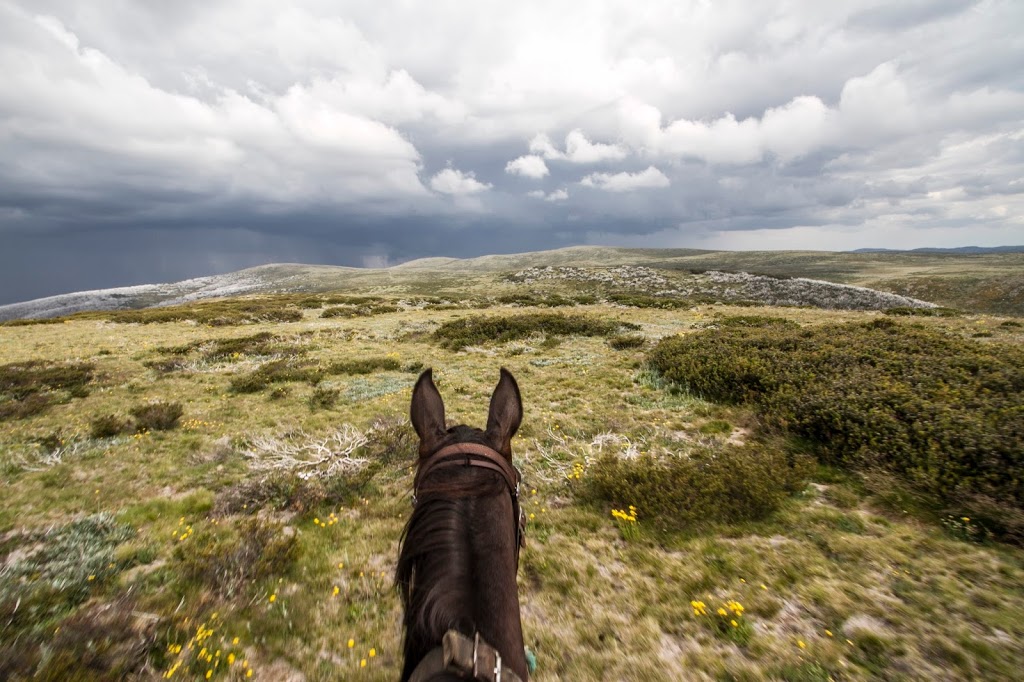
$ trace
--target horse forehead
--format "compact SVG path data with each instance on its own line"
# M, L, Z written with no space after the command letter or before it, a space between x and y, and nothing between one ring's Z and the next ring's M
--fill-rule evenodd
M483 430L462 424L451 427L447 432L450 437L445 439L446 444L465 442L476 442L487 445L486 437Z

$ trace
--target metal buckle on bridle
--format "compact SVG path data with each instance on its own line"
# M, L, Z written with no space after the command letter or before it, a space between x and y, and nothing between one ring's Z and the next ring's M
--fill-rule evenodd
M479 631L476 631L474 636L473 657L473 671L472 669L474 679L478 677L478 652L480 637Z

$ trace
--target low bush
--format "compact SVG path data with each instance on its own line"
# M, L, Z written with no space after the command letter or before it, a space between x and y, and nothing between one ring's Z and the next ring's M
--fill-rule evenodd
M134 601L128 596L114 602L88 605L60 623L52 640L41 647L42 656L37 669L26 676L34 680L58 682L73 680L80 682L95 682L141 678L150 661L151 654L156 654L158 622L139 617Z
M880 467L895 472L946 506L970 510L978 499L1001 500L1008 513L983 520L989 528L1000 528L1004 537L1024 539L1024 526L1018 527L1010 510L1024 509L1024 409L1024 352L1017 348L985 345L938 331L881 318L868 322L795 329L775 324L755 327L725 324L720 329L662 340L650 355L650 363L666 377L707 400L754 404L762 410L768 422L815 443L824 461L857 467Z
M0 365L0 419L24 418L43 412L53 404L87 396L89 383L93 380L95 367L92 363L51 363L36 360Z
M346 318L366 317L388 313L398 312L399 308L396 306L383 303L371 305L344 305L328 308L321 313L320 317L326 319L339 317Z
M306 382L315 385L321 381L324 374L323 370L313 365L297 361L293 359L284 359L267 362L256 370L232 378L229 387L232 392L241 393L254 393L259 392L271 384L291 381Z
M615 320L602 320L584 315L555 313L534 313L508 316L476 316L458 319L444 323L432 335L445 349L460 350L468 346L490 342L504 343L538 334L564 336L609 336L625 326Z
M597 299L592 296L574 296L568 297L555 293L534 293L518 293L503 295L496 298L496 302L506 305L512 305L540 307L571 307L585 302L593 303Z
M351 375L360 374L368 374L380 371L397 371L401 369L401 364L396 358L382 357L370 358L335 362L330 365L327 370L328 374L336 375L343 374Z
M911 307L901 306L884 309L884 314L892 316L942 317L959 317L962 313L958 310L946 307Z
M132 430L133 424L128 420L124 419L112 414L100 415L94 418L90 422L90 434L92 438L110 438Z
M625 350L643 347L646 343L646 338L641 335L618 335L609 338L608 342L609 346L616 350Z
M73 316L69 319L102 319L110 322L146 324L190 321L213 326L223 326L262 322L296 322L302 320L302 312L288 303L271 299L226 299L223 300L145 309L81 313Z
M180 403L172 402L157 401L134 407L130 411L135 420L135 427L137 431L160 431L174 429L178 424L179 420L183 413L183 408Z
M322 386L317 386L314 389L308 401L309 406L311 410L324 409L330 409L336 404L340 396L339 389Z
M772 316L758 315L741 315L718 318L714 323L717 327L731 328L739 327L750 328L798 329L800 325L792 320Z
M811 469L806 458L791 456L765 443L749 443L745 445L698 451L687 457L656 457L648 455L629 460L611 452L600 457L586 470L581 487L584 497L609 505L638 505L640 518L654 527L676 529L704 522L733 522L761 519L776 509L785 497L798 489Z
M274 575L287 574L297 557L297 540L294 534L285 534L281 525L254 516L238 522L237 527L222 524L212 525L199 529L191 536L176 545L174 555L177 568L186 579L194 580L224 598L230 598L241 592L246 586Z
M687 299L682 299L662 297L641 294L629 293L615 293L608 296L608 301L621 305L639 308L673 309L688 308L694 306L694 301Z

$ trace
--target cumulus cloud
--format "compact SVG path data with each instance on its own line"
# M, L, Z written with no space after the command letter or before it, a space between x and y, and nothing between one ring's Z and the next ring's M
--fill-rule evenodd
M433 176L430 181L430 187L437 192L450 195L463 195L474 194L485 191L491 188L492 184L479 182L472 171L466 173L450 168L446 168Z
M622 172L614 174L602 173L594 173L585 177L580 181L581 185L611 192L629 192L640 189L661 188L670 186L670 179L654 166L650 166L646 169L637 173Z
M594 143L589 140L582 130L576 129L568 133L565 139L565 150L561 151L555 147L546 133L539 133L531 139L529 146L530 152L552 160L563 160L579 164L590 164L608 161L618 161L624 159L629 151L621 145L615 144Z
M549 175L549 170L543 158L533 155L525 155L508 162L505 168L505 172L530 178L539 179Z
M248 198L262 202L301 202L347 203L383 198L427 196L418 177L420 154L398 129L318 92L319 84L296 84L276 96L256 97L228 88L220 88L205 98L162 89L100 50L86 45L56 17L34 17L8 6L1 11L11 26L0 59L25 63L33 67L13 69L0 83L0 103L5 111L0 128L20 146L19 167L0 163L0 177L23 184L29 176L10 177L25 167L37 168L36 189L62 195L126 190L216 192L222 197ZM75 166L74 159L89 157L88 169Z
M537 190L528 192L527 195L533 198L541 199L545 201L552 202L565 201L569 196L568 191L564 189L559 189L548 193L541 190Z

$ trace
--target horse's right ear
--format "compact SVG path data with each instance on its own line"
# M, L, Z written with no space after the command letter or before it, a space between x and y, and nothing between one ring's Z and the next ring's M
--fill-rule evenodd
M445 436L445 410L442 398L432 379L432 368L428 368L420 376L413 390L410 412L411 421L420 439L420 454L425 455L436 449L436 445Z

